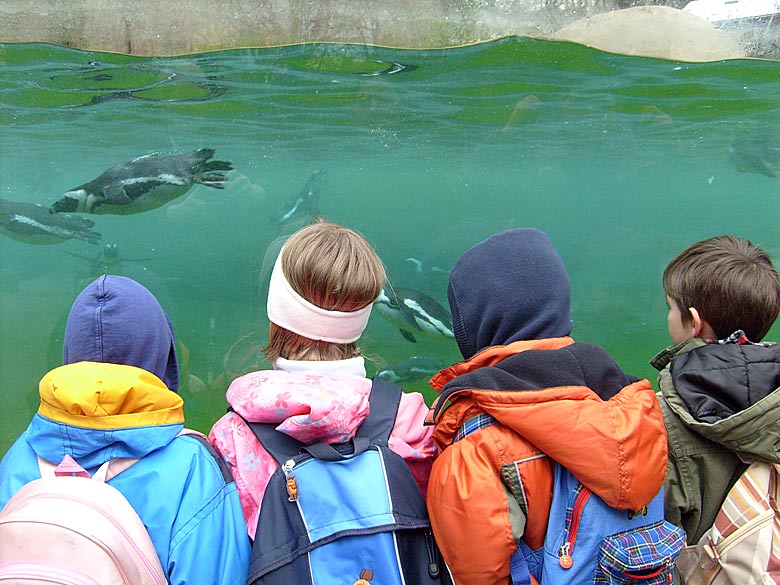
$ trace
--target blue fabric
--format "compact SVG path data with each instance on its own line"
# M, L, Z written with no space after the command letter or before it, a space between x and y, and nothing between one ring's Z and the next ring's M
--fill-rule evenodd
M309 554L309 561L314 585L336 585L344 583L354 583L361 576L357 567L371 568L374 577L369 583L380 585L404 585L404 580L399 569L396 555L395 536L392 532L377 533L343 538L334 541L325 546L314 549Z
M546 233L530 228L516 228L499 233L471 248L457 261L450 274L448 298L453 320L453 331L460 350L466 360L487 347L508 344L515 341L562 337L570 334L572 327L570 316L570 281L563 263Z
M512 555L510 559L510 571L513 585L531 585L530 574L526 560L522 551L519 547Z
M389 499L376 496L387 492L385 473L381 455L377 450L369 450L360 456L340 461L322 461L314 458L303 461L292 469L299 486L298 505L304 518L311 542L316 542L341 532L393 525L395 521ZM360 486L359 490L355 490L354 486Z
M584 488L576 478L562 466L555 464L553 495L544 547L544 556L540 582L546 585L583 585L603 582L604 573L599 567L599 560L607 538L621 533L623 542L628 541L632 547L636 539L649 538L651 543L644 542L644 549L653 551L653 564L647 564L646 568L653 566L663 571L656 577L667 579L684 542L684 537L681 529L664 521L663 498L663 488L642 512L631 515L628 511L611 508L595 494L589 495L577 518L579 526L575 539L570 531L573 527L575 500ZM560 565L559 558L562 550L567 550L572 563L566 569ZM665 526L659 530L659 522ZM633 537L627 536L633 531Z
M178 368L174 335L170 319L151 292L132 279L114 275L102 275L90 284L78 295L71 308L66 327L63 346L63 363L68 364L83 361L103 362L136 366L156 375L174 392L179 389Z
M113 429L92 429L84 427L75 427L35 414L24 435L25 439L38 455L51 462L59 462L67 453L87 469L97 468L105 461L119 457L140 458L169 444L183 428L184 424L175 424Z
M477 431L499 423L497 420L484 412L467 420L458 430L452 443L454 443Z
M108 482L126 497L146 526L164 569L168 571L171 585L232 585L245 583L248 570L250 546L239 498L234 481L226 484L215 460L195 438L181 435L164 448L153 452ZM25 484L40 477L36 454L28 441L29 429L11 447L0 463L0 507L4 506L13 494Z

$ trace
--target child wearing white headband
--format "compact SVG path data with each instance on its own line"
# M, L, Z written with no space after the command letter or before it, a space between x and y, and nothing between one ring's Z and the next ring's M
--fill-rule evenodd
M249 373L233 381L227 392L227 399L233 411L222 417L211 430L209 438L232 470L241 499L249 536L254 537L265 487L278 465L262 447L244 421L274 423L277 430L306 443L317 441L336 443L348 441L368 414L372 381L366 377L365 362L357 343L368 322L372 305L384 285L385 273L381 260L367 241L355 231L336 224L319 220L293 234L282 248L271 275L267 307L270 322L269 341L264 353L275 369ZM431 428L422 425L428 410L421 393L403 393L388 447L405 458L425 495L431 464L436 453Z

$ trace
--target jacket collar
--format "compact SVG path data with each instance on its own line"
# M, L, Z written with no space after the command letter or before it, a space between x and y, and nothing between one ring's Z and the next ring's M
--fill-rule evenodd
M693 337L673 346L668 347L664 349L651 359L650 363L656 370L661 371L669 365L673 358L706 344L702 339Z

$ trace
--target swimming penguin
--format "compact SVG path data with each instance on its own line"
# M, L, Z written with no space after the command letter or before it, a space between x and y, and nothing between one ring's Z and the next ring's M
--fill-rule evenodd
M294 197L287 201L277 214L271 217L271 221L277 225L278 233L295 231L311 222L315 216L319 215L319 209L318 205L320 193L327 177L327 172L319 168L310 175L301 191Z
M773 178L780 176L780 142L769 138L765 139L755 138L753 139L742 139L734 141L730 146L730 160L733 166L739 171L760 174Z
M97 244L101 238L101 234L90 229L95 225L93 221L79 216L65 213L54 215L43 205L24 202L15 202L0 199L0 232L11 238L26 243L44 245L55 244L71 239L78 239L93 244Z
M64 253L85 261L90 265L90 274L95 278L103 274L117 274L122 275L122 266L123 262L143 262L151 260L149 257L132 259L128 258L121 258L118 245L114 243L104 244L104 248L95 255L85 255L63 250Z
M381 315L397 327L404 338L411 342L416 342L415 335L423 335L430 338L439 339L454 339L452 328L452 321L450 313L433 298L417 290L400 288L383 288L373 305Z
M214 155L214 149L205 148L185 154L166 154L156 153L148 154L110 168L94 180L68 191L50 207L51 213L68 212L82 212L96 214L134 214L157 208L185 194L195 183L222 190L227 177L224 172L232 170L232 164L226 161L210 160Z
M424 378L429 378L444 368L444 361L440 359L421 356L412 356L390 365L377 373L377 377L395 384L407 382L412 382Z

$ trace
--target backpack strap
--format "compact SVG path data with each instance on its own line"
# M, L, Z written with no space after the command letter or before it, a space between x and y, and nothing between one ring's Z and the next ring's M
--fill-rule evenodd
M351 443L352 451L345 451L351 456L366 449L370 443L386 447L395 422L402 392L401 388L379 378L373 378L369 400L369 414L358 429ZM280 464L301 453L304 449L315 457L327 460L345 459L345 454L334 446L321 442L307 445L287 435L276 430L277 423L267 423L251 422L243 419L266 451Z

